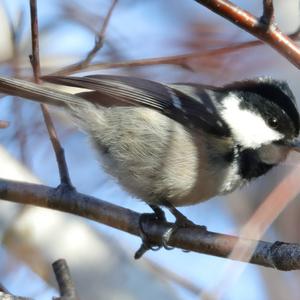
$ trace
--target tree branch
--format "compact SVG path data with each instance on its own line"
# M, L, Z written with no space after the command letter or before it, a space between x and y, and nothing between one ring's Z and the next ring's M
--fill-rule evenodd
M89 64L85 66L79 65L78 64L76 68L74 64L72 69L67 67L49 74L52 75L67 75L78 72L87 71L91 71L105 69L128 67L136 67L156 65L176 65L184 68L191 69L189 66L189 61L193 59L202 59L210 57L224 55L228 54L245 49L253 47L261 46L265 45L263 41L259 40L250 41L232 44L232 45L211 50L207 51L198 52L162 57L146 59L131 60L125 61L116 62L94 63ZM296 31L288 35L292 40L298 40L300 32L300 26Z
M53 268L59 288L61 297L57 298L54 298L54 300L79 300L79 299L76 292L74 284L71 277L70 271L67 264L66 260L63 259L59 259L52 264Z
M74 190L65 190L58 188L51 188L46 186L12 181L10 180L0 179L0 197L5 200L25 204L29 204L53 209L70 213L87 218L129 233L134 235L139 236L139 220L140 214L125 208L79 193ZM169 245L186 250L227 258L230 254L237 242L241 243L241 250L251 248L257 243L257 241L206 231L196 226L193 228L184 228L178 229L170 239ZM281 270L291 270L300 269L300 244L278 242L272 243L263 241L259 241L249 262L253 264L274 268ZM166 222L158 221L150 221L144 224L144 229L153 243L159 243L163 234L170 228L171 224Z
M261 22L267 26L270 26L273 21L274 17L274 13L273 0L263 0L263 14L260 20Z
M239 27L243 29L249 33L255 36L269 45L286 58L293 64L298 68L300 68L300 49L287 35L283 34L277 26L272 22L266 29L266 24L262 23L261 19L254 16L245 10L242 9L228 0L194 0L198 3L201 4L234 24ZM272 9L270 7L270 1L264 1L264 12L263 16L267 16L268 19L272 13Z
M184 68L191 69L188 65L189 60L203 58L213 56L223 55L254 46L263 45L261 41L251 41L244 43L238 43L231 46L221 48L207 51L203 52L198 52L179 55L146 59L131 60L118 62L93 63L85 66L84 67L80 66L72 68L73 69L66 68L56 71L49 75L68 75L72 73L84 71L91 71L96 70L116 68L127 67L135 67L157 65L176 65L180 66Z
M49 112L47 105L41 103L41 108L50 139L55 153L60 175L60 183L67 186L72 187L72 186L67 166L63 148L60 143ZM37 5L36 0L30 0L31 25L32 43L32 55L29 56L33 71L34 76L34 80L36 83L40 83L40 79L41 71L40 67L39 50L39 39L38 26Z
M108 12L104 19L103 23L96 37L95 46L91 49L83 60L79 62L66 67L61 70L60 70L59 74L73 73L73 72L81 70L87 67L92 60L100 49L102 48L104 41L105 35L108 25L110 19L113 11L117 3L117 0L113 0Z
M53 300L79 300L74 286L68 266L66 260L62 259L56 261L52 264L56 279L59 287L60 295L62 297L54 297ZM7 300L34 300L34 299L26 297L15 296L10 293L1 283L0 286L0 299Z
M9 294L1 292L0 293L0 299L7 300L33 300L32 298L22 297L16 296Z

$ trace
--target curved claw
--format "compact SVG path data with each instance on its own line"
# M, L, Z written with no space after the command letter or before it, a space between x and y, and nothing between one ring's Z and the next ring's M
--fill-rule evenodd
M162 247L160 246L156 246L158 247L153 246L149 246L148 244L143 241L142 242L142 243L140 247L135 253L134 258L137 259L141 258L144 254L144 253L148 251L148 250L157 251Z
M195 227L195 226L200 228L205 231L207 230L206 226L198 225L194 224L193 222L186 218L183 219L177 220L176 221L172 227L171 227L163 234L162 239L162 246L167 250L171 250L175 248L168 245L169 240L170 242L171 237L178 229L182 228ZM182 250L185 252L190 252L187 250Z
M167 250L171 250L175 248L173 247L168 245L168 243L171 237L174 232L174 226L171 227L163 234L162 239L162 246Z

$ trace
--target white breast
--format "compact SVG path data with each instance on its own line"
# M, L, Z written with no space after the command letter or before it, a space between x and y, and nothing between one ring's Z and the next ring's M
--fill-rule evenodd
M194 135L180 124L156 111L151 109L138 107L113 107L100 110L86 109L85 122L80 121L80 126L84 128L89 134L94 136L93 143L101 156L101 160L107 172L117 179L124 188L135 196L149 203L157 204L166 199L176 206L193 204L207 199L221 192L225 192L232 187L224 186L224 176L226 172L230 172L229 165L221 170L213 168L208 162L208 153L206 147L206 137L201 132L197 132L197 143ZM82 118L85 109L81 109L78 115Z

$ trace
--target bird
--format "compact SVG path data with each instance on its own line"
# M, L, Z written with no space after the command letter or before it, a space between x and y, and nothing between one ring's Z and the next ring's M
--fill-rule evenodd
M166 206L176 218L176 223L186 225L189 221L176 207L196 204L218 195L223 195L240 188L251 181L265 174L284 160L291 151L300 152L298 139L300 120L295 98L287 82L267 77L260 77L238 81L221 86L211 86L194 83L164 83L133 77L101 74L81 77L71 76L43 76L42 80L55 85L81 88L79 92L71 94L52 87L40 85L22 80L0 77L0 92L64 108L80 129L86 132L107 173L111 175L131 194L147 203L153 210L156 218L165 218L160 207Z

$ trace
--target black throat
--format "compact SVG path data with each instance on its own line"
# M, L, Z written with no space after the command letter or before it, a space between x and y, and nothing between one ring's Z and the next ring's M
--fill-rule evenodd
M237 161L239 168L239 173L241 177L247 180L250 180L258 177L263 175L269 171L269 170L275 166L274 164L267 164L261 161L258 154L256 150L252 149L242 149L239 145L235 147L237 147L238 153L237 157Z

